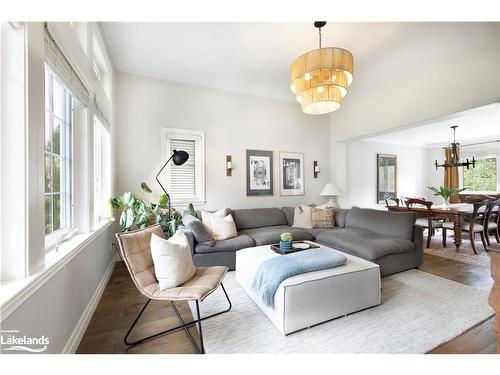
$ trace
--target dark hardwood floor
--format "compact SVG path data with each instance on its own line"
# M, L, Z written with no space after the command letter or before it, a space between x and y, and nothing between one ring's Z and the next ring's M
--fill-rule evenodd
M116 267L80 344L77 353L95 354L106 353L195 353L183 330L154 339L133 347L126 346L123 342L123 337L146 300L135 288L122 261ZM421 270L468 285L490 291L492 284L489 268L467 264L426 254ZM431 354L469 353L496 353L496 337L492 326L493 317L432 351ZM131 339L139 338L178 324L178 320L170 304L164 302L152 301L137 326ZM179 310L185 320L192 319L191 313L187 303L177 303ZM194 337L198 339L197 329L192 326L191 331Z

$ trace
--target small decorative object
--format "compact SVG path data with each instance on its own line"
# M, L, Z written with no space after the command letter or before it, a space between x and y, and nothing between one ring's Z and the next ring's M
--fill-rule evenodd
M251 150L246 150L246 165L247 173L246 191L247 196L273 195L273 151Z
M280 195L285 196L289 196L304 195L304 155L301 153L280 152L280 169L281 173L280 186Z
M468 170L471 165L473 169L475 167L476 161L473 155L471 162L467 157L465 162L461 162L459 155L460 147L459 149L460 143L456 142L456 131L457 125L449 127L453 130L453 142L449 144L449 147L445 147L445 153L446 159L443 164L438 164L438 160L435 160L435 165L436 171L440 167L447 168L466 167Z
M282 233L280 237L280 249L284 250L288 250L292 249L292 242L293 238L291 233L287 232L283 233Z
M434 194L434 196L440 196L443 198L444 204L445 207L449 209L450 205L449 201L450 197L459 193L462 191L466 190L466 188L458 189L454 189L443 186L440 186L439 189L435 188L436 187L429 186L428 189L432 191Z
M295 250L305 250L311 248L311 245L306 243L300 242L298 243L296 243L292 244L292 248Z
M226 161L225 165L226 171L226 176L232 176L232 168L233 170L232 163L232 156L230 155L226 155Z
M385 199L389 196L397 196L397 155L377 154L377 203L381 204L385 203Z
M324 187L320 194L321 196L325 196L330 197L330 199L327 203L325 207L332 208L336 207L335 197L341 195L342 193L340 190L334 183L330 182Z
M320 168L317 161L314 161L313 164L313 170L314 178L317 178L320 171Z

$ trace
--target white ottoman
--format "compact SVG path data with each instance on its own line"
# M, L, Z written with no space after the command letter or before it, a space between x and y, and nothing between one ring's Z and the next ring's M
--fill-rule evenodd
M381 292L380 270L378 265L348 254L339 252L347 257L347 261L345 265L329 269L294 276L282 281L274 297L274 308L263 305L257 295L250 289L256 270L262 262L276 256L287 256L278 254L271 250L269 245L238 250L236 256L236 280L240 285L280 331L284 335L342 316L380 304ZM321 248L335 252L336 250L321 245Z

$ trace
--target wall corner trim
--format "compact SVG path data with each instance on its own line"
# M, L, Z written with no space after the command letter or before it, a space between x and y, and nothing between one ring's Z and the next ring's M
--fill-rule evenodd
M88 304L82 314L73 331L61 352L61 354L75 354L86 330L95 311L102 295L110 279L116 264L120 259L116 252L99 283Z

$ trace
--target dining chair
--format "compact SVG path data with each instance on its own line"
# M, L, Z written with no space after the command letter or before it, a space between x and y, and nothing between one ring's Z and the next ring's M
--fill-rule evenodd
M399 207L400 203L400 199L396 197L392 196L389 196L385 198L386 207L388 208L390 206L395 206Z
M183 329L196 352L201 354L205 353L201 321L229 312L232 306L228 295L222 283L228 269L226 266L196 267L196 273L191 279L177 287L161 290L155 275L150 246L152 234L164 238L161 226L157 224L145 229L116 234L119 250L137 290L148 299L124 337L124 343L129 346L136 345L159 336ZM128 337L139 320L151 300L170 302L181 324L146 337L130 342ZM201 318L199 304L216 290L220 285L229 305L227 309ZM174 303L180 301L195 301L197 319L187 322L182 317ZM189 330L189 326L198 325L200 345L197 344Z
M485 216L484 212L489 202L488 200L484 200L480 202L473 202L473 211L470 217L467 217L464 221L462 227L462 231L469 233L469 239L473 250L476 255L477 251L475 245L475 234L479 233L482 243L484 247L485 251L488 251L484 231ZM443 228L443 243L446 244L446 230L454 230L454 222L446 222L442 224Z
M417 219L415 225L425 228L429 231L428 232L426 248L429 248L431 243L431 238L433 235L436 228L442 228L442 222L432 218L432 214L431 207L434 203L431 201L427 201L422 198L405 198L405 203L408 209L417 213ZM418 205L427 207L427 209L424 217L420 211L413 210Z
M491 244L489 236L492 231L498 244L500 241L499 231L500 217L500 199L499 199L489 201L485 211L484 228L484 232L487 243L489 247Z

